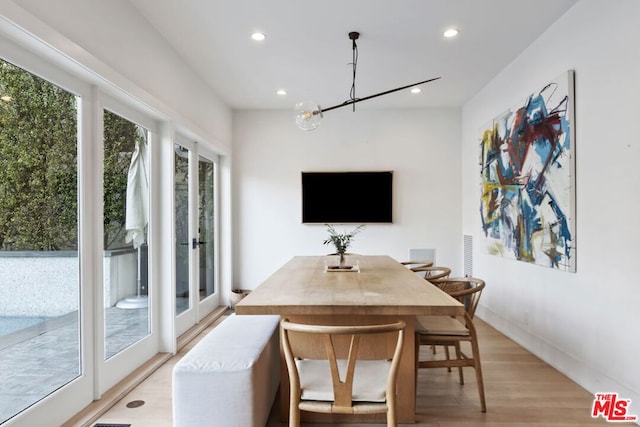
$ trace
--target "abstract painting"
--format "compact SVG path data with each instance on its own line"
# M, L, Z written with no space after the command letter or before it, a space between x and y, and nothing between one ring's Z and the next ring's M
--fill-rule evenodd
M565 271L575 272L575 193L574 80L573 71L569 71L526 96L521 103L495 118L483 129L480 146L481 182L482 189L480 210L487 251L492 254Z

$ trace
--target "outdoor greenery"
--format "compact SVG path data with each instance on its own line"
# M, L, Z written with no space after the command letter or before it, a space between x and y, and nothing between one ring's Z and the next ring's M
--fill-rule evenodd
M75 95L11 64L0 60L0 250L27 251L78 250L78 180L77 155L78 115L77 111L78 99ZM106 112L104 116L105 153L104 168L104 201L105 249L121 238L124 227L127 171L135 144L138 126L114 114Z
M109 249L124 245L125 225L126 193L128 170L131 162L131 158L137 140L142 144L146 144L146 132L140 126L113 113L105 110L104 117L104 235L104 248Z
M4 250L77 250L77 121L76 96L10 64L0 61L0 247Z

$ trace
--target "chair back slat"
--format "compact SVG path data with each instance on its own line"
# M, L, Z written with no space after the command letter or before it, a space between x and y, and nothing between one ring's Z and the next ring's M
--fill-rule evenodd
M323 335L327 357L329 363L334 393L334 401L336 406L341 407L352 407L353 385L355 368L359 346L360 336L355 334L351 336L351 340L347 362L346 371L342 374L338 365L333 339L330 334Z
M464 304L465 310L471 319L473 319L482 291L485 286L485 282L480 279L469 277L463 278L451 278L441 279L437 284L437 286L452 297Z
M396 386L396 381L404 340L405 321L400 321L390 324L355 326L333 326L293 323L284 318L281 322L281 340L290 381L290 392L291 402L301 402L302 391L300 376L296 362L296 355L290 340L290 332L306 334L314 334L322 338L329 367L334 398L326 412L349 414L353 414L357 405L366 404L367 413L387 412L389 419L395 418ZM381 359L387 362L389 371L382 384L385 391L385 400L381 403L376 401L370 402L353 402L353 391L362 335L379 334L396 333L397 337L390 363L388 358ZM335 341L340 336L350 338L347 359L340 360L337 356L336 344L341 340ZM324 405L305 405L305 411L312 407L319 412L325 412ZM344 372L340 372L340 367L346 365Z

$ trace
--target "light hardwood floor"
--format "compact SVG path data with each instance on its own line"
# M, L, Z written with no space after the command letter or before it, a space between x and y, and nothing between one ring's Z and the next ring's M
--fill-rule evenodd
M592 395L565 376L477 318L487 404L487 413L481 413L473 368L465 368L465 385L459 385L457 371L449 373L444 369L423 369L419 372L417 398L417 427L464 427L481 426L504 427L535 426L544 427L610 425L601 418L591 419ZM134 427L172 427L171 376L173 365L199 340L196 338L114 406L95 422L104 423L129 423ZM279 422L277 411L273 410L267 427L283 427L287 424ZM141 399L146 404L136 408L127 408L127 403ZM203 332L200 337L210 331L214 324ZM307 427L327 425L302 424ZM347 424L353 427L363 426L363 424ZM210 426L218 426L213 419ZM425 355L430 351L424 348Z

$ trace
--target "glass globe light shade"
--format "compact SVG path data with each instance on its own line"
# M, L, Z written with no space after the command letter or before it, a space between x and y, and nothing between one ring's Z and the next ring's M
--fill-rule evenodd
M320 106L313 102L308 101L304 101L296 104L294 108L296 124L300 129L308 131L316 129L318 127L323 116Z

